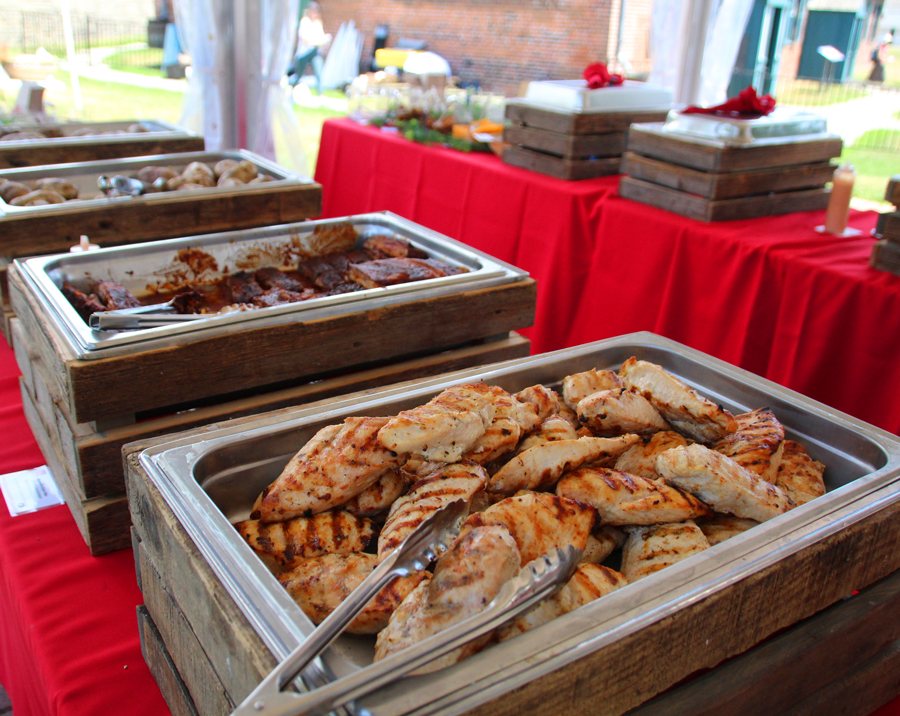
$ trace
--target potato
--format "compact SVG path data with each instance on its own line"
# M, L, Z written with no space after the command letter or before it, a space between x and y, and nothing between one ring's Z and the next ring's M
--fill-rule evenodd
M214 170L215 175L217 179L223 175L227 171L238 165L237 160L231 159L222 159L215 165Z
M95 136L97 133L95 129L88 127L82 127L71 132L70 136L74 137L81 136Z
M179 173L171 167L149 166L139 169L136 175L138 179L146 183L151 184L161 177L167 180L179 176Z
M277 181L275 177L265 174L259 174L249 182L250 184L266 182Z
M187 180L182 176L181 175L171 178L166 181L166 191L174 191L179 189L183 184L187 183Z
M5 181L0 184L0 196L5 202L9 203L16 198L31 193L32 189L26 185L18 182L10 181Z
M224 172L218 179L219 186L225 181L231 178L236 178L245 184L251 181L258 175L255 165L251 162L247 160L241 160L237 165Z
M78 198L78 189L70 181L60 178L49 177L35 180L36 188L55 192L61 195L67 200Z
M151 131L143 125L138 123L135 123L128 126L126 130L127 133L145 133Z
M44 134L37 132L30 132L24 131L22 132L11 133L0 137L0 141L10 141L25 140L42 139L46 138Z
M187 183L197 184L210 187L215 186L216 183L213 171L209 166L200 162L191 162L185 169L180 176L185 179Z
M202 189L210 188L209 186L200 184L192 183L185 183L180 185L177 189L177 191L188 191Z
M12 200L10 204L16 206L33 206L45 204L57 204L65 202L65 198L61 195L53 191L47 190L36 190Z
M242 186L247 184L236 177L230 177L225 179L217 184L218 187Z

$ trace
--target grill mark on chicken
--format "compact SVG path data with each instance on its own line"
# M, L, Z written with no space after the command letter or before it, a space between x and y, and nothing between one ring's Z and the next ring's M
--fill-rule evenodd
M607 390L614 390L624 388L624 383L615 371L590 369L591 370L566 376L563 380L563 400L568 407L574 410L580 401L595 393Z
M392 469L385 473L373 484L361 493L342 505L341 509L360 517L371 517L379 515L387 511L396 500L404 495L411 483L411 476L402 469Z
M494 416L492 422L463 457L483 465L513 450L519 442L520 437L539 427L540 422L535 405L521 403L518 399L497 386L490 386L488 394L494 409Z
M740 534L760 524L758 521L736 517L731 515L716 513L711 517L699 519L695 522L703 532L711 547Z
M618 458L615 464L615 469L653 480L661 479L656 469L656 458L659 454L675 447L689 445L688 440L678 433L671 431L662 431L649 435L645 435Z
M628 538L623 548L622 572L629 583L637 581L707 549L709 545L702 531L694 522L689 520L685 522L653 525L630 528Z
M784 439L784 428L769 408L761 408L735 417L738 427L736 431L724 437L713 445L713 449L729 457L742 466L765 479L773 456Z
M624 388L593 393L579 402L576 409L579 422L587 426L597 436L612 436L624 433L646 434L669 429L667 423L653 405L645 398Z
M803 504L824 494L826 490L824 482L824 475L825 465L812 459L801 445L795 441L784 440L778 454L778 458L775 474L775 485L782 490L798 505Z

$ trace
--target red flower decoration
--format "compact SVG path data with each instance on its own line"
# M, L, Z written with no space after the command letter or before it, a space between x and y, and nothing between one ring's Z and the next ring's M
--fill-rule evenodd
M589 89L596 89L612 85L618 85L623 83L624 79L621 75L615 74L610 74L605 63L600 62L596 62L588 65L583 72L583 77L587 82Z
M724 103L713 107L704 108L691 106L681 111L685 114L705 114L735 118L758 118L769 114L775 109L776 101L771 95L758 96L754 87L750 86L740 92L738 97L729 99Z

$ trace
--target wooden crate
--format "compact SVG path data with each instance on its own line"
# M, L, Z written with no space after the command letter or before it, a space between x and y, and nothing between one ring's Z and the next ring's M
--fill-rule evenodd
M518 716L540 702L543 713L648 716L667 713L744 714L751 699L754 713L823 713L831 699L852 695L855 689L867 689L865 697L846 704L845 713L865 715L900 692L898 671L900 627L892 615L900 604L900 553L893 547L900 536L900 504L893 501L863 519L804 548L717 593L697 599L666 619L584 656L580 660L471 707L465 714L491 716ZM154 440L125 447L127 492L135 528L141 584L149 619L157 626L161 643L200 716L227 713L249 693L275 662L138 462L138 454ZM673 686L706 669L713 671L670 692ZM851 591L863 589L890 575L889 579L845 602ZM161 685L165 693L173 676L167 673Z
M618 174L621 160L619 156L596 159L573 159L551 155L524 147L510 146L503 150L503 160L506 164L519 167L564 180L579 180Z
M117 135L115 142L105 141L103 136L96 136L96 142L63 143L50 139L40 142L30 142L28 147L14 146L14 142L0 142L0 169L71 163L185 152L203 151L206 145L202 136L180 136L144 138L138 133L128 139L123 139L122 135Z
M889 203L893 204L896 207L900 206L900 174L892 176L888 183L885 195L885 200Z
M877 240L873 246L873 250L869 261L870 266L876 269L900 275L900 243L896 243L885 239Z
M10 346L12 345L10 330L10 321L14 314L9 297L9 291L7 283L7 268L10 262L6 259L0 258L0 333Z
M514 145L570 159L583 160L600 157L620 157L625 147L626 131L598 134L580 135L560 133L542 129L514 125L504 128L504 141Z
M515 102L507 102L504 116L514 124L565 134L577 135L600 134L611 132L625 132L632 123L648 123L665 121L668 110L633 111L625 112L584 112L572 110L558 110Z
M876 224L875 233L881 239L900 244L900 211L879 214Z

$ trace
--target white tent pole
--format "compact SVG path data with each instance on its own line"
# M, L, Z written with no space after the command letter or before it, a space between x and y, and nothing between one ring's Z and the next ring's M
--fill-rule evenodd
M75 107L80 113L83 109L83 105L76 65L76 59L72 26L69 0L61 0L66 50L70 76L72 81L72 87Z
M716 0L691 0L689 9L688 26L688 35L690 39L686 44L684 60L684 68L678 100L687 104L696 104L699 99L701 84L701 77L704 55Z

